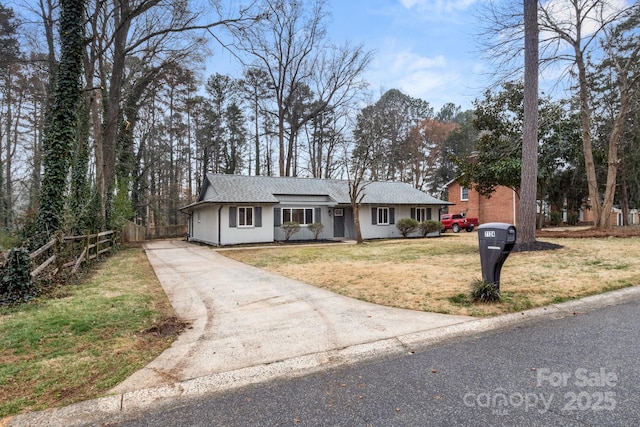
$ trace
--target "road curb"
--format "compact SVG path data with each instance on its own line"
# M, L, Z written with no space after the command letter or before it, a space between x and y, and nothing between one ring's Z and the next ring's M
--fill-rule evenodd
M608 306L616 305L640 299L640 285L557 304L489 318L465 321L452 325L324 352L317 353L188 380L158 387L132 391L86 401L64 407L18 415L0 420L0 427L29 427L34 426L65 427L95 425L105 421L116 422L133 418L142 411L152 409L181 399L194 398L276 380L299 377L323 370L386 357L396 357L404 354L409 355L418 350L455 338L521 325L529 322L574 316Z

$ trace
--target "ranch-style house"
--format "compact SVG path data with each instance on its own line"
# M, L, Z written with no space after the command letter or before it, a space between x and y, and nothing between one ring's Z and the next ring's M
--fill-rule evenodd
M324 227L318 238L324 240L342 240L355 239L355 225L349 195L349 181L325 179L207 174L196 202L182 208L181 211L189 215L189 240L217 246L285 241L285 234L281 224L288 222L300 223L300 231L292 236L290 240L313 240L315 235L307 227L313 223L322 223ZM404 183L372 181L366 182L359 217L363 239L393 238L402 237L395 225L398 219L410 217L422 221L431 219L438 220L442 208L450 203L433 197Z

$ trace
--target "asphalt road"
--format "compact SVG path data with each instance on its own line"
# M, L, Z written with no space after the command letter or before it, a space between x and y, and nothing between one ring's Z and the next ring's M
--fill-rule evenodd
M121 423L101 424L125 427L155 426L444 426L640 426L640 364L638 360L640 345L640 303L636 301L554 319L544 318L472 336L455 338L411 354L328 370L301 378L282 380L181 402L179 407L168 405L149 413L143 413L135 420Z

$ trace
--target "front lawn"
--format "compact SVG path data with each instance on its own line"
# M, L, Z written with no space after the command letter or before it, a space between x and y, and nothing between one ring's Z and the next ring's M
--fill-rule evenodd
M133 373L146 365L171 344L182 328L144 253L143 248L128 248L120 251L96 266L94 271L80 284L64 286L54 298L43 298L30 303L0 310L0 418L14 414L68 404L100 396Z
M502 302L495 304L471 304L468 297L471 283L481 278L477 232L456 234L448 233L439 238L386 240L368 242L362 245L349 244L225 250L219 251L225 256L344 295L378 304L418 310L483 317L521 310L640 284L640 237L624 238L545 238L541 240L564 246L557 250L512 253L506 261L501 274Z

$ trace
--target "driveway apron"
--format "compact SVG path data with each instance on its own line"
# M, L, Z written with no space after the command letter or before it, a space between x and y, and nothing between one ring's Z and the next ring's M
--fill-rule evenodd
M190 322L190 327L164 352L146 367L136 373L112 390L118 393L168 384L307 355L345 348L468 321L473 318L415 311L381 306L357 300L255 268L225 257L210 247L196 245L183 241L152 241L145 244L146 254L157 276L179 317Z

